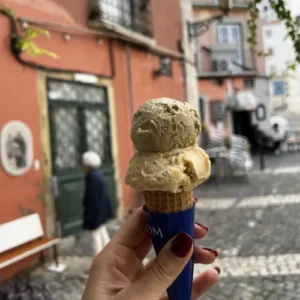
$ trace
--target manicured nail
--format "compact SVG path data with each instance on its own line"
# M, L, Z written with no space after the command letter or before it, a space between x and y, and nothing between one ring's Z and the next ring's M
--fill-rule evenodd
M218 267L213 268L218 272L219 275L221 273L221 269Z
M218 253L216 250L209 248L204 248L202 249L210 252L214 254L216 258L217 257L218 257L219 254Z
M196 222L194 223L196 224L207 231L208 232L209 231L208 227L200 223Z
M193 196L194 203L197 203L198 202L198 198L194 197Z
M187 234L183 232L180 232L172 242L170 247L173 254L174 254L178 257L182 258L186 256L190 250L193 244L193 241L191 237Z

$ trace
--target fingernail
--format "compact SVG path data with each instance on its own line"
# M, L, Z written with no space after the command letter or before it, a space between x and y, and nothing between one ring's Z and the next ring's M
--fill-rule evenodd
M207 231L208 232L209 231L208 227L200 223L196 222L194 223L196 224Z
M218 258L219 253L218 255L218 251L215 250L210 248L204 248L202 249L210 252L214 254L216 258L217 256Z
M198 202L198 198L194 197L193 196L194 203L197 203Z
M221 269L218 267L213 268L218 272L219 275L221 273Z
M187 234L183 232L180 232L172 242L170 247L173 254L174 254L178 257L182 258L186 256L190 250L193 244L193 241L191 237Z

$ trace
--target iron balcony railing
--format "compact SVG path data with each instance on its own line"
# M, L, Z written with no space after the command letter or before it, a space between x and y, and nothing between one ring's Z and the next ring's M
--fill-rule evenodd
M217 7L221 6L221 4L222 0L194 0L193 3L196 6L206 6ZM230 4L234 7L237 8L247 8L249 4L249 0L231 0Z
M249 2L251 1L248 0L232 0L232 3L233 7L246 7L246 9L249 5Z
M194 5L199 6L216 6L216 7L220 5L220 0L194 0L193 3Z
M204 75L204 76L208 75L229 74L233 74L256 73L256 59L251 51L243 51L239 52L235 51L215 51L211 49L206 47L202 47L198 54L196 58L198 72L199 76Z
M93 3L89 18L90 21L102 21L119 25L126 28L142 34L148 36L152 37L152 30L151 7L151 0L94 0Z

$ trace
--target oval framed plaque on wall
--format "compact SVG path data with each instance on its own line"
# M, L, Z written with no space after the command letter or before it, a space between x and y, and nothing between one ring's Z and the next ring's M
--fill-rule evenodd
M5 171L9 174L13 176L20 176L24 174L29 171L32 165L33 161L33 140L32 133L29 127L24 123L20 121L14 120L6 123L3 127L1 131L0 140L0 153L1 163Z

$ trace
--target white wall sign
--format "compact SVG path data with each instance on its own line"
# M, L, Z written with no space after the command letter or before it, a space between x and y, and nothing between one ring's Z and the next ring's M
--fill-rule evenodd
M0 139L0 156L2 165L5 171L11 175L16 176L20 176L24 174L31 168L33 161L33 139L31 131L28 126L24 123L20 121L11 121L6 123L2 129Z
M85 74L77 73L75 74L74 75L74 79L75 81L79 81L85 83L97 83L98 79L97 76L89 74Z

